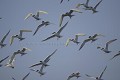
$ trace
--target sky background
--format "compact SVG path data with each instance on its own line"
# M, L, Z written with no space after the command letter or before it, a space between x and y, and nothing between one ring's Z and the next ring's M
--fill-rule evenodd
M61 33L63 37L58 40L55 38L49 40L44 42L40 42L44 39L51 35L52 32L60 30L59 29L59 21L60 15L74 8L79 3L84 3L87 1L85 0L69 0L71 1L64 0L62 4L60 4L60 0L0 0L0 17L3 17L0 21L0 40L10 29L11 31L10 33L4 42L8 45L5 47L0 49L0 59L1 59L9 55L11 56L13 53L19 49L22 49L22 47L26 47L31 49L33 51L27 51L27 53L29 53L24 56L17 55L16 57L16 61L14 63L15 67L16 68L12 69L8 67L1 67L0 70L0 79L3 80L12 80L11 76L12 78L13 76L16 80L20 80L29 72L31 73L30 74L26 80L66 80L69 75L74 72L80 72L80 73L82 77L78 78L79 79L74 78L70 80L93 80L86 77L85 74L88 74L92 76L99 76L107 64L108 67L102 78L105 80L119 80L120 78L120 57L116 57L116 58L110 61L109 59L113 57L113 55L117 54L120 49L120 32L119 34L120 28L120 14L119 5L120 1L118 0L107 0L103 0L101 4L99 5L97 9L100 12L93 14L92 15L92 11L84 11L81 6L80 10L84 13L80 14L78 13L74 13L75 15L69 22L68 24ZM78 33L83 33L87 35L79 38L80 44L81 44L83 40L87 38L88 36L96 34L96 33L105 35L105 37L99 37L99 39L93 43L87 43L79 52L78 50L80 46L75 44L71 42L66 48L65 43L68 38L74 38L74 35ZM51 65L43 70L47 73L46 74L40 77L38 73L30 71L28 67L35 63L39 62L40 60L44 60L48 55L52 53L55 49L58 49L56 53L52 56L50 62L49 60L48 64ZM41 21L36 21L34 18L30 17L29 19L25 20L24 19L28 13L32 13L35 14L38 10L43 10L48 12L48 14L44 14L40 16L42 20L49 21L55 24L56 25L50 25L46 27L42 27L36 34L34 37L33 34L38 25L41 24ZM26 39L22 41L15 39L12 45L10 47L9 41L11 36L17 34L18 34L20 29L28 29L32 30L32 32L23 34L23 35ZM101 46L104 47L106 42L110 40L115 38L119 40L112 43L109 48L112 52L110 54L106 54L105 55L103 51L97 49L97 46ZM101 0L90 0L89 5L93 5L91 6L97 5L95 4ZM69 19L69 17L65 17L63 23L64 25ZM9 59L8 59L3 62L4 66ZM38 69L41 67L37 66L39 67L34 67L34 69Z

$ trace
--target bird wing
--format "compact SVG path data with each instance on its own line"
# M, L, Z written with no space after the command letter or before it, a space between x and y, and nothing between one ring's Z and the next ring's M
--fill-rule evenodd
M43 40L42 41L42 42L50 39L56 36L54 35L51 36Z
M62 27L61 27L57 33L60 34L62 30L66 27L69 21Z
M96 79L96 77L91 76L87 74L84 74L88 77L94 79Z
M120 55L120 51L119 53L114 55L111 59L111 60L116 57Z
M88 6L89 0L86 1L86 6Z
M24 20L28 19L28 18L34 14L31 13L27 14L27 15Z
M8 64L9 62L9 64L13 64L13 63L15 59L15 57L17 53L15 51L9 60Z
M87 42L91 40L92 39L88 39L84 40L79 49L79 50L82 49L82 48L85 44Z
M108 45L113 42L117 40L118 39L114 39L112 40L111 40L106 43L106 47L104 48L108 50Z
M63 13L60 17L60 20L59 27L61 27L63 21L64 15Z
M85 36L85 34L79 33L75 35L75 40L78 41L78 37L81 36Z
M10 44L11 46L13 42L15 37L13 35L10 39Z
M64 1L62 0L61 0L60 4Z
M46 64L50 59L50 57L58 50L56 49L53 53L48 56L44 61Z
M33 35L35 35L39 29L40 28L46 24L43 23L39 25L35 31Z
M22 36L23 32L32 32L32 30L20 30L20 36Z
M69 45L70 39L71 38L68 38L65 44L67 47Z
M100 80L102 78L103 74L105 71L107 67L108 66L106 66L100 75L99 78Z
M0 63L7 59L9 56L6 57L1 60L0 59Z
M74 12L83 13L79 11L81 10L76 9L72 9L70 10L71 12L70 13Z
M100 1L95 5L94 9L96 9L98 5L102 2L102 0Z
M41 65L41 63L37 63L29 67L30 68L36 66Z
M10 29L6 35L5 35L1 41L2 44L10 32Z
M29 76L30 72L24 76L22 80L24 80Z

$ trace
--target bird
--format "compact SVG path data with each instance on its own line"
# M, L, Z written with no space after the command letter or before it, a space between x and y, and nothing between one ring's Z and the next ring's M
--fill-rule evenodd
M110 60L114 59L115 57L120 56L120 51L118 51L118 53L113 56Z
M94 34L93 36L89 36L88 38L84 40L79 49L80 51L82 49L86 42L92 41L90 42L92 43L98 39L98 38L95 37L100 36L105 36L101 34Z
M30 74L30 72L26 74L22 79L23 80L25 80ZM12 78L13 80L17 80L13 77Z
M46 26L45 27L51 24L54 24L48 21L42 21L42 24L39 25L35 31L33 35L33 37L42 26Z
M73 73L69 76L68 76L67 80L69 80L74 77L78 77L77 78L81 77L79 72L75 73Z
M63 1L64 0L61 0L60 3L60 5ZM70 0L68 0L68 1L69 1Z
M15 60L15 56L19 53L15 52L14 52L5 66L8 67L12 68L13 69L14 69L14 65L13 64Z
M20 30L20 33L16 35L13 35L10 40L10 44L11 46L14 40L14 38L18 38L20 42L21 41L25 39L24 37L23 39L23 32L32 32L32 30Z
M9 35L10 31L10 29L6 34L5 36L4 34L4 36L0 42L1 49L2 48L6 46L7 45L3 43L8 35Z
M40 11L42 10L39 11L35 14L30 13L28 14L27 15L24 20L25 20L32 16L33 18L37 20L41 20L41 18L39 18L39 15L42 14L48 14L48 12L44 11Z
M70 9L70 11L65 13L66 14L62 14L60 17L60 20L59 27L61 27L63 20L64 17L68 16L70 19L74 16L76 16L71 14L74 12L83 13L79 11L81 10L75 9Z
M31 66L29 68L40 65L49 66L47 63L50 59L50 57L58 50L56 49L53 53L48 56L42 61L41 61L38 63L34 64Z
M101 79L107 67L107 65L102 72L98 77L94 77L87 74L84 74L88 77L96 80L104 80L102 79Z
M106 44L105 48L102 48L99 46L96 48L99 49L105 52L105 53L109 53L112 52L108 50L108 45L117 40L118 39L113 39L109 41L106 43Z
M54 34L49 37L43 40L42 41L42 42L48 40L52 38L57 37L57 39L61 38L62 36L60 34L63 29L67 26L68 22L64 25L64 26L60 28L58 32L54 32L51 34Z
M78 42L78 37L81 36L85 36L85 34L79 33L77 34L75 34L75 39L72 39L68 38L65 45L68 46L70 41L71 41L77 44L77 45L81 42Z
M8 55L7 57L6 57L1 60L0 59L0 67L4 66L1 64L1 63L9 57Z

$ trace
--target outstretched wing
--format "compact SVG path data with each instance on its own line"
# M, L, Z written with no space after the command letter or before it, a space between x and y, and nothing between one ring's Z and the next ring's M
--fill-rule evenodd
M81 36L85 36L85 34L79 33L75 35L75 40L78 41L78 37Z
M96 9L98 5L102 2L102 0L100 1L95 5L94 9Z
M32 30L20 30L20 36L22 36L23 32L32 32Z
M87 0L85 5L88 6L89 0Z
M48 56L44 61L46 64L50 59L50 57L58 50L56 49L53 53Z
M99 77L99 79L101 79L107 67L107 65L102 72Z
M6 35L5 35L1 41L2 44L10 32L10 29Z
M106 43L106 47L104 48L108 50L108 45L113 42L117 40L118 39L114 39L112 40L111 40Z
M28 74L24 76L22 80L24 80L29 76L30 72Z
M45 11L41 11L41 10L37 12L36 15L38 18L40 14L47 14L49 13Z
M87 40L84 40L79 49L79 50L83 48L82 47L86 44L85 43L91 40L89 39L85 39Z
M68 38L65 44L67 47L69 45L70 39L71 38Z
M30 17L34 14L31 13L27 14L27 15L24 20L28 19Z
M72 9L70 11L74 12L83 13L79 11L81 10L76 9Z
M60 17L60 20L59 27L61 27L63 21L64 15L63 13Z
M11 46L14 40L15 36L12 36L10 39L10 44Z
M42 42L50 39L56 36L54 35L51 36L43 40L42 41Z
M96 77L91 76L87 74L85 74L87 77L92 78L96 80Z
M7 59L9 56L6 57L1 60L0 59L0 63Z
M29 67L30 68L36 66L41 65L41 63L37 63Z
M116 57L120 55L120 50L119 53L114 55L111 59L111 60Z

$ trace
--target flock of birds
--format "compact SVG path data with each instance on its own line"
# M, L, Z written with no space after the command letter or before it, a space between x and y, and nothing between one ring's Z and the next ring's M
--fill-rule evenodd
M89 5L89 0L87 0L86 3L82 3L76 4L78 5L74 8L76 9L71 9L71 10L67 12L62 14L60 18L59 26L60 28L57 32L53 32L52 35L41 41L43 42L55 37L57 37L57 39L61 38L62 36L60 34L67 25L70 22L68 21L62 26L63 19L68 16L70 19L74 16L76 15L73 15L74 12L81 13L80 8L81 6L85 7L82 9L86 10L90 10L94 13L95 13L99 12L96 9L98 6L102 1L103 0L100 0L94 7ZM16 55L20 55L19 54L22 56L26 54L27 54L26 51L30 51L30 49L25 47L23 47L23 48L14 52L13 53L11 56L6 56L6 57L0 60L0 67L4 66L9 67L14 69L14 63ZM43 60L39 61L39 62L34 64L29 67L31 71L34 71L40 74L40 76L45 75L45 72L43 72L43 69L47 67L47 66L51 66L48 63L51 58L51 56L53 56L57 51L57 49L54 51ZM99 39L97 38L100 36L104 37L104 35L100 34L95 34L92 36L90 36L81 43L79 50L80 50L84 47L86 43L90 42L92 43ZM32 30L27 30L27 29L25 30L20 30L19 34L13 35L10 40L10 45L12 45L14 41L14 39L19 39L19 41L21 41L25 39L23 36L23 33L28 32L32 32ZM85 34L79 33L77 34L75 34L75 38L68 38L65 44L65 46L68 46L71 41L76 44L80 44L80 42L78 40L79 37L82 36L86 36ZM36 14L30 13L25 17L25 20L29 18L29 17L33 17L36 20L43 20L40 17L41 14L49 14L45 11L38 11ZM99 46L96 48L101 50L105 53L109 53L111 52L108 48L110 44L117 40L118 39L114 39L107 41L104 48ZM51 24L54 24L48 21L42 21L42 22L37 28L33 34L33 36L36 34L41 27L45 27ZM5 47L7 44L4 43L5 40L10 33L10 29L3 37L0 42L0 44L1 48ZM87 74L85 74L87 77L92 78L96 80L103 80L102 78L103 74L107 68L107 66L105 66L104 70L102 72L98 77L94 77ZM78 78L81 77L80 73L78 72L70 74L67 79L68 80L69 80L74 77ZM113 56L110 60L114 59L115 57L120 56L120 51L118 51L118 53ZM40 69L39 70L31 69L36 66L40 66L41 65ZM2 62L9 58L10 57L10 58L6 64L4 65L3 66ZM30 72L24 76L22 80L24 80L29 76ZM17 80L13 77L12 78L13 80ZM62 0L61 0L60 4L64 1ZM69 1L71 0L67 0ZM2 19L1 17L0 19Z

